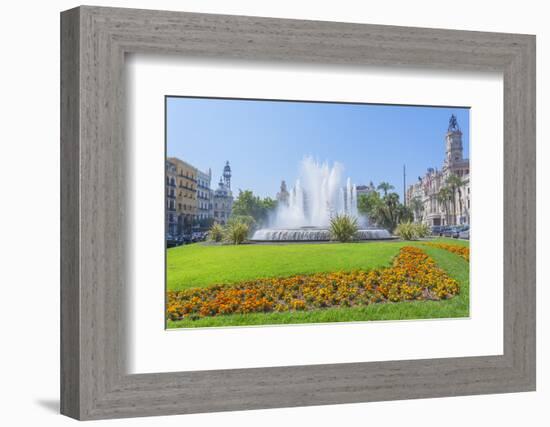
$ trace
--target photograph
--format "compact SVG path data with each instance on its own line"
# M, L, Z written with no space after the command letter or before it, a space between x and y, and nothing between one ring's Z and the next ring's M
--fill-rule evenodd
M470 229L469 108L306 101L165 96L166 155L165 197L166 271L166 328L187 328L469 317L469 249Z
M544 2L419 1L366 2L272 1L102 1L90 6L69 0L3 2L2 42L5 64L2 68L3 135L2 194L2 356L3 426L74 427L77 421L103 422L107 427L171 427L189 424L204 427L331 427L364 422L392 427L473 427L481 423L502 427L549 426L550 361L549 304L550 214L550 129L544 123L550 108L550 28ZM20 324L36 326L31 335Z

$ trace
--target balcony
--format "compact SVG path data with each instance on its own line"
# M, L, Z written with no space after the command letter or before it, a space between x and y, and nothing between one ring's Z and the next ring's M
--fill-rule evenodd
M182 174L177 175L181 178L184 178L193 182L197 182L197 180L189 176L184 175Z
M180 189L184 189L190 191L196 191L192 186L180 185L179 186Z

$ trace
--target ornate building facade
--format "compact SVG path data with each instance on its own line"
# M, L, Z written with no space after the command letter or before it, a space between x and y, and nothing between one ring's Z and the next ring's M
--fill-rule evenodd
M181 236L199 228L205 219L211 218L222 224L226 223L231 214L233 203L233 198L231 190L231 178L232 174L230 164L226 162L217 190L211 190L211 183L212 173L210 169L205 173L188 163L172 156L166 162L166 233L173 237Z
M428 168L426 174L418 179L416 183L408 187L406 194L407 204L414 211L415 221L424 223L430 226L439 226L463 224L470 224L470 182L469 159L463 157L462 133L456 118L453 114L449 120L449 124L445 138L445 158L441 169Z
M213 217L215 221L223 225L227 222L231 214L233 203L233 197L231 189L231 177L232 175L231 168L228 160L223 170L223 175L220 179L217 189L213 191L213 195L212 199L213 205Z
M358 185L356 186L357 196L358 197L361 195L367 195L375 191L376 191L376 187L374 185L372 181L367 185Z
M197 218L198 209L197 208L197 180L198 170L193 166L177 158L168 158L168 162L174 165L176 169L176 186L175 190L176 196L177 229L178 235L191 231L194 222Z
M285 180L282 180L281 183L280 187L280 191L276 194L276 200L282 205L288 205L290 194L288 191L287 186Z
M208 173L197 170L197 217L198 221L207 219L213 216L212 194L211 185L211 178L212 174L210 168Z
M172 162L166 160L166 188L165 192L166 196L166 209L165 213L166 219L166 225L165 229L168 234L172 236L176 236L178 232L177 228L178 222L178 217L176 207L177 172L177 166Z

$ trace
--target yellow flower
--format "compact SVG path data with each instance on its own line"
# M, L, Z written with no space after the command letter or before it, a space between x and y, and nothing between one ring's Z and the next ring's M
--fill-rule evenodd
M168 292L167 317L172 320L187 318L194 320L201 317L258 312L283 312L291 310L311 310L328 307L364 305L389 301L393 302L412 300L449 298L459 293L459 284L436 266L434 261L421 249L413 247L402 247L390 267L363 271L320 273L309 275L300 275L284 278L262 278L233 285L218 284L207 288Z

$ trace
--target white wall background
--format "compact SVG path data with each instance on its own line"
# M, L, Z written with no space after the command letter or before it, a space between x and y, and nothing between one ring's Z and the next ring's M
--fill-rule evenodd
M0 198L0 310L1 322L0 381L1 421L3 425L63 426L75 422L58 414L59 300L59 11L76 6L78 1L45 1L5 2L2 8L0 82ZM509 1L484 1L398 0L384 2L297 0L258 1L250 0L194 0L120 1L94 1L98 5L160 9L383 24L526 33L537 34L538 113L538 268L538 392L527 393L314 407L108 421L109 425L126 426L202 425L253 426L308 425L331 426L345 424L353 425L464 426L487 424L502 426L524 425L543 426L550 424L550 372L547 362L550 338L547 327L549 292L545 287L550 276L543 263L550 255L548 242L549 188L550 173L545 163L550 160L548 147L544 143L550 137L543 119L550 115L548 80L550 73L550 34L544 2L535 0Z

